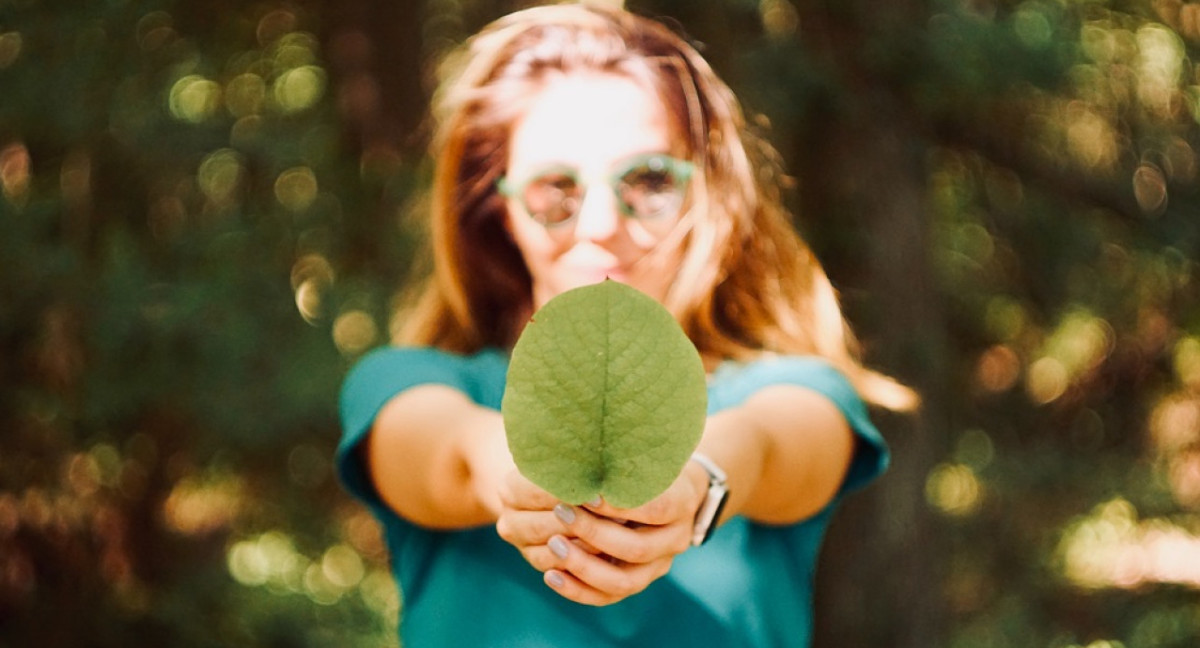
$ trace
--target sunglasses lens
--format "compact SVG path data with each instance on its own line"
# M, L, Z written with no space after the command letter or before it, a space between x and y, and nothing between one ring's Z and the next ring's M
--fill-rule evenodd
M664 165L659 160L651 160L629 170L619 178L616 188L617 194L624 209L631 216L639 218L649 218L665 214L678 209L683 199L683 191L684 183L671 167Z
M551 225L565 222L575 215L582 201L583 189L572 175L556 172L542 175L532 180L525 186L523 198L528 213L541 223Z

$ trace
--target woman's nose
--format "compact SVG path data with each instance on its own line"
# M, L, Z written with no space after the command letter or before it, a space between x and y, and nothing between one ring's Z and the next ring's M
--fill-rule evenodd
M609 239L615 235L621 226L622 215L620 212L613 192L603 185L599 185L589 189L584 196L575 224L575 235L576 239L597 241Z

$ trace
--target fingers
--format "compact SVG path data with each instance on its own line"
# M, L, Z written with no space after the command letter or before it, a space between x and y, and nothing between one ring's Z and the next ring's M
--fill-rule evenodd
M609 560L600 556L592 555L564 541L563 536L556 536L546 550L555 559L555 563L545 571L544 582L565 598L587 605L606 605L617 602L642 591L654 581L668 572L672 558L664 558L649 563L632 564Z
M531 545L545 545L554 534L562 532L562 522L549 511L505 510L496 522L496 529L501 538L519 548Z
M583 541L599 552L626 563L641 564L652 563L664 558L670 559L686 550L690 545L691 523L674 523L663 526L653 526L627 522L623 524L609 518L597 515L588 509L561 504L555 507L554 513L564 527L567 534Z
M500 491L500 499L503 506L514 510L547 511L553 508L559 500L531 482L518 471L514 469L505 476Z
M618 509L601 500L578 506L563 504L513 469L505 478L500 495L502 509L496 524L497 531L502 538L516 547L531 566L544 573L544 582L565 598L587 605L608 605L642 591L668 571L675 556L690 548L692 519L699 501L695 487L681 476L666 492L645 505L632 509Z
M620 519L647 525L662 526L685 521L690 524L696 513L705 494L705 489L697 486L707 483L707 477L700 467L689 462L676 479L664 492L650 501L638 507L629 509L620 509L599 498L597 502L585 504L586 508L601 516Z

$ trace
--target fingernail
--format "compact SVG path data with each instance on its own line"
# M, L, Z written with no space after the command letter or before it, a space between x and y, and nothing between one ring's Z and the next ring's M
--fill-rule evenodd
M568 547L566 542L561 536L553 536L548 543L548 546L554 555L561 559L565 559L568 554Z
M562 587L565 581L563 576L560 572L553 570L546 572L545 581L552 587L557 588Z
M587 502L586 505L593 508L597 508L601 506L603 502L602 497L598 496L593 500Z
M553 512L564 524L570 524L575 521L576 515L573 508L563 503L560 503L554 507Z

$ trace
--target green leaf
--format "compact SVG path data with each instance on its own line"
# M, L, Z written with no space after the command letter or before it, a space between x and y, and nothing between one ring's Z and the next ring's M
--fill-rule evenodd
M674 481L700 440L706 418L707 396L705 371L697 350L668 311L654 299L622 283L610 280L564 292L546 303L528 323L513 350L502 407L509 448L520 471L535 484L567 503L578 504L603 496L612 506L634 508L656 497Z

